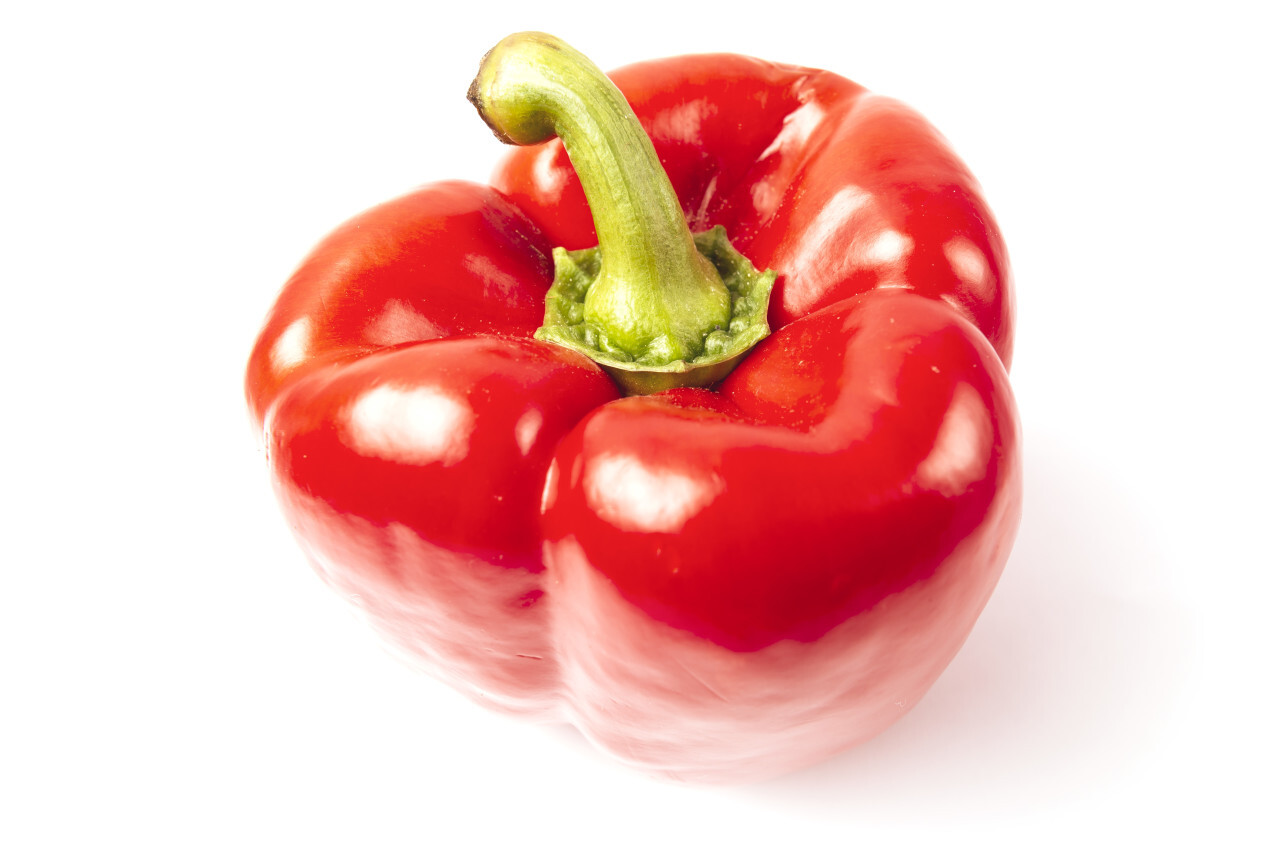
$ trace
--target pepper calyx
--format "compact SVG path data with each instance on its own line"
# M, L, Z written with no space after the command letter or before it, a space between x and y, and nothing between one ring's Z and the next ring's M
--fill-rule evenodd
M708 260L722 280L730 296L730 313L727 326L716 328L706 335L698 352L682 358L673 358L661 339L638 354L612 340L607 330L588 320L584 307L589 289L600 275L601 257L599 246L575 251L554 249L555 278L547 295L543 324L534 337L578 351L600 364L628 395L649 394L678 387L707 387L725 378L753 346L770 334L767 318L770 293L778 274L771 270L759 270L730 244L724 226L693 234L698 253Z

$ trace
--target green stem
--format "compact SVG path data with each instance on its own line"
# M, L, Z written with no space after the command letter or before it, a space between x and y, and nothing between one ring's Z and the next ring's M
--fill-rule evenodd
M604 359L656 367L691 363L706 355L709 336L726 333L734 317L735 299L715 265L698 250L673 188L646 133L620 91L590 60L555 37L540 33L519 33L506 38L487 54L467 96L502 141L522 145L537 144L559 136L582 184L594 220L599 244L598 269L582 297L581 318L592 347L607 354Z
M590 60L555 37L537 33L522 33L506 38L486 56L470 95L499 137L521 144L537 144L559 135L581 181L595 223L602 257L600 275L586 297L585 318L610 336L612 342L637 357L656 348L669 359L688 359L700 352L706 335L717 328L727 328L731 311L729 293L710 263L697 251L675 192L660 164L654 147L619 90Z

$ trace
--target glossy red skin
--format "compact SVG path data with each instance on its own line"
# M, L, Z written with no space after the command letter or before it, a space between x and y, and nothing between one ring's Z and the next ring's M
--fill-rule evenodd
M572 723L622 760L667 777L716 782L766 778L822 759L881 731L915 705L960 648L999 578L1017 530L1021 489L1017 416L1006 372L1012 348L1012 298L1005 249L973 178L932 128L907 108L828 73L723 55L678 58L629 67L613 75L649 132L694 229L724 224L738 250L781 274L769 310L774 331L719 387L624 399L599 367L575 353L533 340L550 276L550 246L584 247L596 242L582 191L558 142L513 152L499 168L493 188L457 183L433 185L361 215L325 240L287 283L251 356L247 384L251 412L263 427L276 489L287 517L320 575L363 607L376 627L413 661L490 706Z

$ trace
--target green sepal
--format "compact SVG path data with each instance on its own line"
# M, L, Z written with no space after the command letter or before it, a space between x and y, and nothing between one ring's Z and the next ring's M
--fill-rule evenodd
M555 279L547 294L543 326L538 329L534 337L579 351L603 366L627 395L643 395L678 387L708 387L726 377L751 348L770 334L767 318L769 298L777 274L770 270L760 271L730 244L724 226L693 234L696 249L714 265L731 296L731 314L728 328L718 328L705 337L701 352L693 358L655 364L645 355L638 358L610 341L606 333L584 320L584 304L587 292L600 272L601 254L598 247L574 251L554 249Z

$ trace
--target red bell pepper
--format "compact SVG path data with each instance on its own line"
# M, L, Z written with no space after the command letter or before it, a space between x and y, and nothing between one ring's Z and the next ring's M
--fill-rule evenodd
M359 215L325 239L286 283L248 363L247 394L285 514L316 569L412 661L492 707L571 722L621 760L670 777L710 781L759 779L815 762L878 733L913 707L959 649L992 591L1011 548L1020 512L1019 428L1008 376L1014 313L1006 250L975 180L937 132L912 110L831 73L730 55L680 57L628 67L607 78L562 42L537 33L511 36L486 57L470 96L500 138L525 145L500 164L493 186L435 183Z

